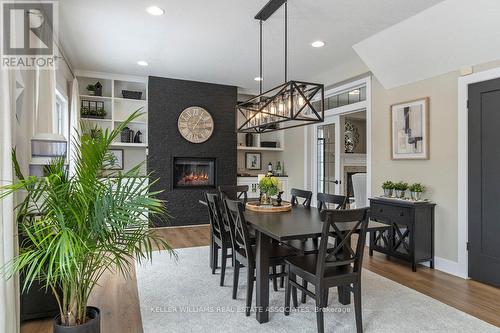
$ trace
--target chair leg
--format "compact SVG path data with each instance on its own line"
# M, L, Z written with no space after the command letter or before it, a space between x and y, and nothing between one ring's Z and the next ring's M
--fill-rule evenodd
M288 316L290 313L290 307L291 289L290 278L290 274L287 268L287 274L285 284L285 307L284 312L285 316Z
M253 287L254 283L254 269L250 267L248 267L247 276L247 286L246 305L246 313L245 311L246 316L250 316L250 312L252 303Z
M272 278L273 285L273 289L276 293L278 291L277 278L275 277ZM277 273L277 271L276 266L273 266L272 268L272 272L275 276Z
M212 274L215 274L215 272L218 266L218 253L219 247L214 241L213 246L213 254L212 261L213 265L212 266Z
M354 297L355 317L356 323L357 333L362 333L363 331L362 318L362 314L361 293L361 283L360 281L356 283L354 283Z
M301 299L301 303L306 303L306 296L307 296L305 292L303 291L302 290ZM302 282L302 288L303 286L306 290L308 285L308 284L306 280L303 279Z
M324 333L324 317L322 307L324 300L324 294L322 290L317 290L316 293L316 307L317 327L318 333Z
M221 271L220 286L224 286L224 281L226 268L227 258L227 251L228 251L227 247L223 246L221 250Z
M284 281L285 277L283 276L281 276L280 279L280 288L283 288L284 286ZM281 265L281 273L285 273L285 265Z
M295 286L291 286L292 298L293 303L293 307L296 308L298 307L297 288ZM292 273L289 273L289 279L295 282L297 282L296 275Z
M233 279L233 291L232 298L234 299L238 298L237 297L238 282L239 278L240 264L236 259L235 262Z

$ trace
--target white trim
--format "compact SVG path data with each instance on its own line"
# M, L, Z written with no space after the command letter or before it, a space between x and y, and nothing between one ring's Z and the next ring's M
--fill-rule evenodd
M440 257L435 256L434 261L435 269L455 276L462 277L460 274L459 264L456 262ZM423 262L425 263L420 263L424 266L429 267L429 262Z
M468 240L468 112L467 108L468 92L468 85L497 78L500 78L500 68L493 69L458 78L458 260L456 274L453 274L464 278L468 278L468 253L466 248L466 244Z
M137 76L133 75L127 75L107 73L82 70L75 70L76 77L85 77L96 78L106 80L128 81L132 82L145 83L147 84L148 80L148 77Z
M371 145L372 123L372 79L371 75L366 77L362 78L328 90L325 93L325 99L329 96L344 92L364 85L366 88L366 100L361 102L351 104L337 108L325 110L325 119L335 116L356 112L362 110L366 111L367 145L366 163L367 173L367 199L371 197L372 161L372 149ZM315 183L311 176L313 173L311 169L314 169L313 160L314 155L311 151L315 145L313 145L312 138L315 134L311 130L311 126L304 126L304 188L314 189Z

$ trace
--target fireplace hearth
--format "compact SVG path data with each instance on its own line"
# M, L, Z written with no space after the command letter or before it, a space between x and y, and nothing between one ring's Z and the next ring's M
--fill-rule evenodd
M213 188L216 186L215 179L215 159L207 158L174 158L173 187L176 188Z

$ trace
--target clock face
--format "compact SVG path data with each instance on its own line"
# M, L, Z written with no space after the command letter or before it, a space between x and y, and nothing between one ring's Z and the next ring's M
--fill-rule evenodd
M213 132L214 126L213 119L208 111L200 107L192 106L194 107L189 107L182 111L178 119L178 129L180 133L184 138L190 142L195 143L200 143L204 142L210 138Z

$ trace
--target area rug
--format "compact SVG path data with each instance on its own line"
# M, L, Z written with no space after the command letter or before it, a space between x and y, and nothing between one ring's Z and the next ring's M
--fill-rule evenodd
M208 265L209 247L197 247L177 250L179 260L175 261L167 252L156 252L151 263L136 266L138 288L144 333L241 332L317 332L314 300L308 297L307 304L299 304L299 308L287 317L283 315L284 297L284 288L275 293L270 285L270 306L272 310L268 324L259 324L255 318L255 312L249 318L244 315L246 288L246 270L240 270L240 280L237 300L232 299L232 270L229 259L224 288L219 286L220 272L212 275ZM395 333L431 332L436 333L465 332L469 333L488 332L500 332L500 329L476 318L404 286L366 270L363 270L362 293L364 332ZM356 332L353 305L345 306L339 303L336 288L331 288L329 295L329 306L324 315L326 332ZM255 306L255 287L254 289L253 306Z

